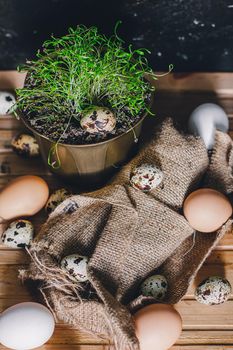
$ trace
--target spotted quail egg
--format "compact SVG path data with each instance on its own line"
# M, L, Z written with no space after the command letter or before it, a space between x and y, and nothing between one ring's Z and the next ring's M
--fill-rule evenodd
M12 93L5 91L0 91L0 115L5 115L10 113L12 108L15 103L16 102L15 97Z
M150 296L154 298L158 301L164 300L165 297L167 292L168 286L168 285L167 281L165 277L161 275L153 275L149 277L142 283L141 288L141 292L143 296Z
M33 238L34 232L34 228L31 222L27 220L15 220L17 221L13 221L5 231L2 236L2 240L3 244L9 247L14 248L25 248L26 246L30 246L30 244Z
M216 305L224 303L229 297L231 293L232 288L231 285L227 279L221 277L215 276L211 276L213 277L209 277L200 283L195 292L195 297L197 301L203 304L210 305Z
M78 281L80 282L84 282L88 280L87 273L87 271L88 257L79 255L77 254L73 254L63 258L61 262L61 268L66 271L74 278Z
M45 208L48 213L50 213L61 203L66 199L71 196L71 195L70 191L65 188L60 188L51 194L46 204Z
M115 128L116 124L116 120L115 116L111 110L107 108L103 107L95 107L92 109L82 117L80 123L82 128L86 131L90 133L97 133L110 132Z
M147 192L159 186L163 179L163 173L159 168L154 165L148 164L142 164L142 165L135 167L132 172L130 182L133 187L140 190Z
M11 143L13 150L18 154L27 157L35 157L39 155L39 146L36 140L32 135L26 134L21 134L13 138L13 139Z

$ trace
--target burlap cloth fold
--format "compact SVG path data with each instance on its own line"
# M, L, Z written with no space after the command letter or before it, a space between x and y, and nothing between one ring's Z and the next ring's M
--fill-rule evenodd
M223 235L232 228L232 220L228 221L218 232L209 234L196 233L194 246L191 250L194 232L182 215L182 205L185 197L192 191L204 184L229 194L233 191L233 181L231 173L232 159L232 142L228 135L218 132L216 136L216 141L210 163L204 144L200 138L184 135L175 128L171 120L167 119L157 131L152 140L137 156L121 169L111 184L98 191L82 195L76 195L66 200L50 215L30 249L32 261L28 269L21 271L22 278L40 281L40 288L46 301L58 318L90 332L113 340L116 346L121 349L139 349L138 341L135 335L131 312L153 300L139 295L139 286L147 276L159 272L168 278L169 290L166 302L175 303L181 299L204 260ZM164 174L163 185L148 193L144 193L130 186L130 175L134 167L145 163L155 164L161 168ZM78 283L60 269L60 262L63 257L75 253L90 256L90 261L88 267L89 283Z

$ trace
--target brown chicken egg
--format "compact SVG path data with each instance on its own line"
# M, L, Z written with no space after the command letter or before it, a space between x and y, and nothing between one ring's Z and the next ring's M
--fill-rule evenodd
M232 214L232 207L230 202L226 196L219 192L215 190L208 188L204 188L193 192L188 196L184 202L183 209L184 215L187 220L192 227L196 230L202 232L213 232L217 230L229 219Z
M0 196L0 222L10 220L19 217L30 216L35 214L42 209L45 205L48 199L49 193L48 185L41 177L29 175L18 177L12 181L1 191Z
M182 320L180 315L171 305L161 304L153 304L145 307L138 311L134 316L135 325L135 329L136 335L139 341L140 346L140 350L167 350L176 342L180 335L182 330Z

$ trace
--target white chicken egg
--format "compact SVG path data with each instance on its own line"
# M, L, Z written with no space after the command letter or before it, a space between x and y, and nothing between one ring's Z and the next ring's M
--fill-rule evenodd
M88 280L87 272L88 258L89 257L79 255L77 254L74 254L67 256L62 259L61 264L62 269L66 271L74 278L78 281L80 282L84 282Z
M18 350L27 350L36 348L41 346L47 342L51 337L54 331L55 326L55 322L53 316L49 310L41 304L32 302L26 302L17 304L7 309L1 314L0 319L0 343L8 348Z
M30 246L30 244L33 238L34 232L34 228L31 222L27 220L17 220L12 222L9 226L4 232L2 236L2 240L3 244L9 247L14 248L24 248Z
M15 97L12 93L5 91L0 91L0 115L5 115L10 113L11 111L11 109L15 103L16 102Z

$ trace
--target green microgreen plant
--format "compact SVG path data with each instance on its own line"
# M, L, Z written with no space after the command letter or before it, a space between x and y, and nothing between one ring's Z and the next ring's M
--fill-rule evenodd
M115 34L109 38L99 33L96 27L88 28L84 26L79 26L75 29L69 29L68 35L58 38L53 37L43 44L43 50L37 53L37 60L27 61L26 65L20 68L20 71L27 71L27 77L25 87L17 90L17 107L31 119L50 122L61 120L68 123L71 117L79 121L82 115L94 105L107 106L115 110L128 109L131 118L135 117L143 110L147 110L148 101L144 98L148 92L154 89L145 79L145 75L151 75L155 80L156 77L149 66L145 55L149 52L145 49L133 50L130 45L127 50L123 48L123 42L118 36L115 29Z

